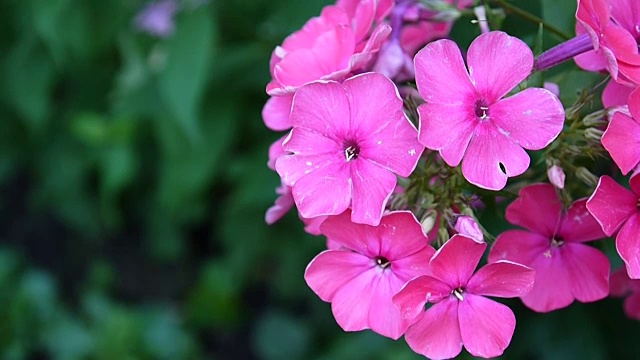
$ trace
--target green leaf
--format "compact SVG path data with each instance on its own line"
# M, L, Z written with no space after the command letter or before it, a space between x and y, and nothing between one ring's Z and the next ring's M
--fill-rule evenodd
M192 142L199 140L199 109L213 59L215 27L208 7L203 7L195 11L182 14L176 25L177 30L173 37L168 40L166 52L166 66L159 75L159 92L171 113L177 120L181 128L187 135Z
M542 18L547 22L568 34L575 34L575 22L576 24L575 16L577 4L575 1L541 0L542 12Z

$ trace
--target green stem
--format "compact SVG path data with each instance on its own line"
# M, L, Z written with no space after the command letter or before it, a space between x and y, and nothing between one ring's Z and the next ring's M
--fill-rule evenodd
M542 24L542 26L550 32L559 37L563 40L568 40L573 37L560 29L546 22L541 18L515 6L504 0L493 0L491 1L503 8L507 11L519 16L535 24Z

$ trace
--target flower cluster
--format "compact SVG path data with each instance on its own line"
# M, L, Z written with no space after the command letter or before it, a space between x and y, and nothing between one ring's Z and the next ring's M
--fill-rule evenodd
M627 315L638 319L637 283L640 278L640 21L640 2L633 0L577 0L576 36L535 57L528 43L499 30L490 30L484 17L491 8L483 5L471 10L474 1L339 0L285 39L273 52L270 63L272 79L265 90L270 96L261 113L266 127L284 133L270 148L268 165L280 177L279 197L266 214L266 223L273 224L295 207L308 233L327 237L327 250L314 257L303 275L310 288L331 306L336 322L346 331L370 330L395 340L404 335L412 350L434 359L455 357L464 348L474 356L493 357L501 355L511 341L516 323L514 314L507 306L486 297L518 298L531 310L543 313L567 307L574 301L593 302L611 295L633 294L624 302ZM611 79L601 93L603 108L594 108L592 97L600 88L588 89L572 104L560 102L557 83L536 84L533 76L572 58L584 70L606 73ZM465 50L447 37L454 21L471 13L479 17L479 34ZM495 214L484 210L504 203L506 221L519 228L504 229L495 237L480 224ZM610 258L598 247L612 236L625 268L610 278ZM474 272L489 247L487 264Z

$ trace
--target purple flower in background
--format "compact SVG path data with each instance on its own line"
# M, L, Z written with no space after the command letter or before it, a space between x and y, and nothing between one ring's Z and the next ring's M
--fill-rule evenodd
M150 2L139 12L134 21L135 27L139 30L160 38L165 38L172 35L175 29L173 18L178 9L178 4L173 0L162 0L160 1L154 1Z

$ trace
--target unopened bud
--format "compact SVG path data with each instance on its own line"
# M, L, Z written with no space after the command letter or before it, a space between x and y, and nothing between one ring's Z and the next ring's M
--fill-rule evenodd
M548 178L551 183L552 184L556 187L560 189L564 189L565 181L566 176L563 170L560 166L556 165L552 165L554 166L549 167L547 171Z
M602 130L595 128L586 128L584 134L586 139L598 142L599 143L604 133Z
M560 89L558 84L553 82L544 82L543 85L544 88L552 93L557 97L561 96L560 95Z
M424 233L427 234L432 231L435 225L436 221L438 217L436 212L433 210L431 210L427 212L427 213L423 218L421 222L421 225Z
M440 227L442 228L438 229L438 243L441 244L445 244L450 238L449 234L446 228L444 227Z
M604 110L600 110L595 112L594 112L585 116L582 121L585 126L588 127L598 127L603 126L607 124L607 112Z
M577 177L586 184L590 186L594 187L597 185L598 181L598 177L596 176L587 169L584 167L578 167L575 172Z
M460 234L468 237L478 243L484 243L484 237L479 225L472 217L464 215L457 218L455 226L455 230Z

